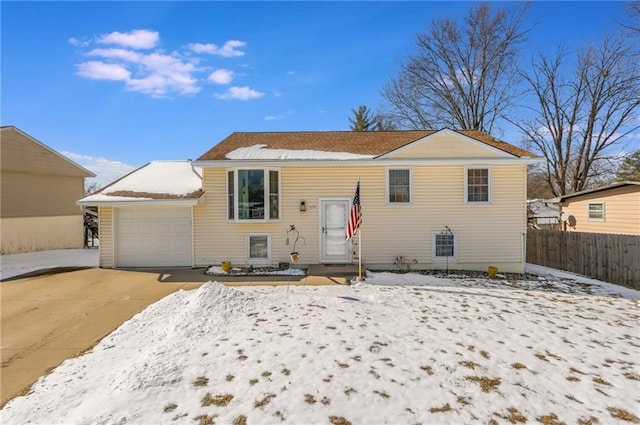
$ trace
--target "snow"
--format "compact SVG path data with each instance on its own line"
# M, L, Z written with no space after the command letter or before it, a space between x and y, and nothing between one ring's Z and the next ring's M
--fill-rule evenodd
M282 423L289 424L337 423L340 417L354 424L459 424L516 423L519 414L530 423L625 423L613 417L623 411L639 417L640 347L638 298L640 293L595 281L583 282L549 274L522 280L424 276L415 274L369 273L366 282L351 286L321 286L227 287L212 281L195 290L177 292L150 306L125 323L83 356L68 360L36 384L31 394L11 400L2 411L2 423L60 424L193 423L248 424Z
M239 276L250 275L278 276L305 276L304 270L300 269L296 269L290 268L283 270L262 270L258 269L255 273L248 273L240 268L232 268L230 273L225 272L220 266L210 266L205 273L209 275L217 276L224 276L235 275Z
M160 194L185 195L202 189L201 170L195 166L195 171L190 161L153 161L146 165L126 176L97 194L91 195L80 201L84 203L95 201L114 200L140 200L140 198L105 196L111 193L124 191Z
M356 154L345 152L334 152L326 151L304 150L272 149L266 148L266 144L258 144L248 147L239 148L226 154L226 158L232 160L342 160L365 159L370 159L375 156L369 155Z
M2 280L43 269L48 269L58 267L98 267L99 259L99 253L98 249L63 249L61 250L55 250L39 251L27 253L4 255L0 256L0 280Z

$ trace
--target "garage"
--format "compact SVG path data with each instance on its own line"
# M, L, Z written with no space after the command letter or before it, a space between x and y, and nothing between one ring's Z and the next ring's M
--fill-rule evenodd
M142 206L140 207L127 207L115 208L115 245L116 267L159 267L192 266L192 208L181 206L164 207L156 206Z

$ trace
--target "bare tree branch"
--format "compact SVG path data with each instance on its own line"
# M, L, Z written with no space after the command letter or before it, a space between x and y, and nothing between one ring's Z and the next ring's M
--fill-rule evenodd
M530 71L521 74L528 84L535 99L535 105L529 119L514 123L522 130L528 143L537 149L547 161L547 179L554 194L558 196L586 189L596 181L602 181L603 176L611 175L611 167L608 161L607 151L624 137L640 128L636 115L640 109L640 67L633 54L635 45L625 39L607 36L600 45L587 45L577 53L576 65L570 69L567 64L567 55L560 49L552 59L541 54L533 62Z
M517 59L520 47L525 40L528 30L522 30L523 20L528 7L526 3L517 6L508 11L503 9L493 12L487 2L471 8L462 23L447 18L433 20L427 32L418 34L416 40L417 52L408 58L397 77L384 87L382 94L389 104L384 114L396 123L398 127L416 129L449 127L459 129L473 129L491 132L497 120L512 103L517 75Z

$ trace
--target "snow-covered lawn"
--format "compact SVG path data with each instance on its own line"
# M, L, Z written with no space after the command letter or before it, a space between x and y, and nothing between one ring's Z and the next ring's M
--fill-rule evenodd
M639 292L591 280L579 282L570 275L535 277L528 280L484 279L376 273L357 286L300 287L296 286L229 288L216 283L204 284L200 289L175 293L151 306L120 327L84 356L69 360L38 382L30 395L13 399L2 411L2 424L83 424L469 424L541 423L546 424L624 424L640 422L640 327Z

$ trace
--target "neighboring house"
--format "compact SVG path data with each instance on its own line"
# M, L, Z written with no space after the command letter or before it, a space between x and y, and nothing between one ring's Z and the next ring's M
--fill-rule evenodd
M528 218L528 226L536 229L555 230L560 230L560 207L557 202L542 199L527 200Z
M345 241L347 220L357 182L361 181L362 224L360 228L362 244L362 262L366 267L392 269L397 256L418 260L415 268L449 268L486 270L490 264L506 272L522 272L524 268L524 249L527 224L526 193L527 165L540 161L534 155L482 132L442 130L438 131L233 133L194 162L202 171L202 193L195 184L172 192L161 187L139 188L135 181L143 181L144 167L95 195L81 200L78 204L98 206L100 218L101 267L164 265L204 266L229 261L235 265L274 266L287 261L293 248L286 232L293 224L304 239L295 246L301 257L299 267L311 264L346 264L356 261L358 237ZM160 247L152 242L144 248L129 249L131 229L138 229L135 234L148 233L150 238L161 238L160 233L184 234L184 243ZM155 220L165 219L164 226L147 225L147 220ZM182 170L184 176L193 175L186 162ZM160 256L174 261L161 264L154 260ZM163 191L175 197L159 197Z
M75 203L84 193L84 179L95 175L14 126L2 126L0 130L0 191L1 205L0 210L1 254L10 254L43 250L83 247L83 212Z
M578 192L556 198L561 205L565 230L572 231L600 233L607 233L640 235L640 182L625 181L598 188Z

